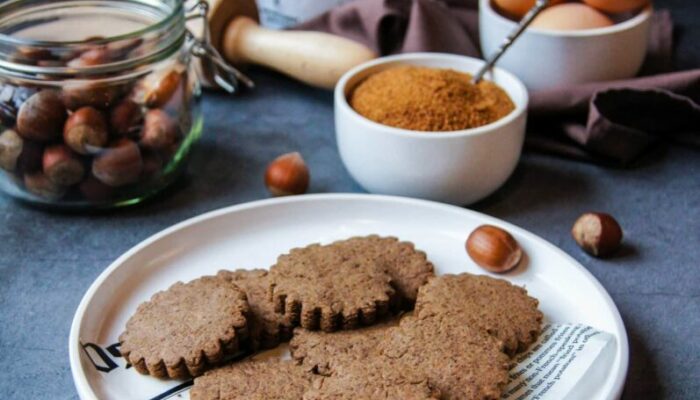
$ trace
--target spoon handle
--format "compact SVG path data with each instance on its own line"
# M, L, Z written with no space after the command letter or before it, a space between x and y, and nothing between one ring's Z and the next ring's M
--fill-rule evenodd
M520 21L510 34L505 38L495 53L491 55L487 61L472 79L472 83L476 84L481 80L486 72L491 69L500 58L514 42L525 30L535 18L545 7L549 5L550 0L537 0L535 4Z

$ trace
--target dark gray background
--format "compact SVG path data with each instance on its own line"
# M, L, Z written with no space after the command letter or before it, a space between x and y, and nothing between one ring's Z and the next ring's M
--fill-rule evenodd
M84 292L103 269L124 251L156 232L182 220L216 208L268 197L261 177L268 161L286 151L300 150L309 163L313 177L310 193L362 192L342 167L335 145L331 94L303 86L273 73L251 71L260 88L237 99L208 92L204 101L206 129L187 177L157 199L142 206L105 214L60 214L38 211L0 196L0 368L0 399L76 399L66 351L71 318ZM631 363L624 399L696 399L700 397L700 265L700 152L671 146L633 169L617 170L526 153L515 174L501 191L473 208L524 227L558 245L581 262L603 283L620 309L630 337ZM626 247L620 256L608 261L595 260L581 252L569 237L570 225L582 211L602 209L615 215L624 227ZM670 7L678 26L679 47L675 57L680 68L700 67L700 3L692 0L656 1L657 7Z

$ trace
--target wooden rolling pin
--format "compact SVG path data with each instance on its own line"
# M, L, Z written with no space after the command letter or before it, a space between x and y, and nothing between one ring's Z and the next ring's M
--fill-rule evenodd
M237 66L244 64L253 64L260 65L273 69L310 85L323 88L331 89L345 72L357 65L376 57L375 53L365 46L350 40L326 33L298 31L279 31L262 28L257 23L257 8L252 0L209 0L209 21L211 42L229 62Z

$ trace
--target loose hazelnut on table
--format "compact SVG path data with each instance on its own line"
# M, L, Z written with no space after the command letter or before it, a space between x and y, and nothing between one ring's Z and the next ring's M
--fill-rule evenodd
M43 159L43 171L47 178L54 183L60 186L70 186L78 183L82 180L85 173L85 169L82 162L76 153L73 152L68 146L61 144L49 146L44 150Z
M143 162L140 150L136 143L127 139L120 139L104 150L93 159L92 170L92 174L103 183L109 186L116 187L134 183L139 180L143 167Z
M17 131L23 138L40 142L45 142L54 140L60 138L64 123L67 117L67 111L57 92L50 90L43 90L29 97L25 103L20 107L17 118Z
M178 127L174 120L165 112L159 109L148 110L145 116L143 129L139 143L145 148L152 150L165 150L172 146L178 139Z
M310 174L308 168L299 152L292 152L280 156L271 162L268 166L265 173L265 183L268 189L273 196L277 196L296 195L305 193L308 188L310 179Z
M123 100L112 109L110 115L110 125L112 130L117 136L126 137L136 137L140 133L143 116L140 106L130 99L127 98Z
M71 114L65 124L63 131L63 137L66 144L77 153L82 154L88 154L93 153L106 145L108 141L108 129L106 120L101 111L91 107L82 107Z
M522 250L517 242L510 233L498 227L490 225L481 225L470 234L466 242L466 249L470 257L481 267L489 271L499 273L503 273L513 269L518 265L522 257Z
M57 200L64 196L66 189L65 187L57 184L50 180L42 171L30 173L24 175L24 184L27 191L48 200Z
M622 230L618 222L609 214L596 212L590 212L582 215L578 218L573 226L571 233L575 241L583 250L592 255L598 257L606 257L612 255L620 246L623 236Z

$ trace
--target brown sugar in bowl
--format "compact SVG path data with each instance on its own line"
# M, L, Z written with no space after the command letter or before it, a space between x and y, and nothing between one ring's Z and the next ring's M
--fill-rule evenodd
M472 76L455 70L421 67L405 65L390 68L369 76L354 89L349 97L350 104L355 111L367 118L378 123L408 130L437 132L469 129L489 124L509 114L516 107L505 91L492 81L483 80L477 84L471 83Z
M346 73L339 82L334 92L336 137L341 159L352 177L368 192L421 198L461 205L469 204L484 198L501 186L511 174L518 162L524 139L528 99L527 90L518 78L497 67L485 78L501 87L512 101L514 109L506 115L489 124L468 129L448 131L422 131L398 128L376 122L358 113L350 104L353 91L371 76L394 67L413 66L454 70L466 74L474 74L483 64L483 60L464 56L436 53L411 53L381 58L363 64Z

